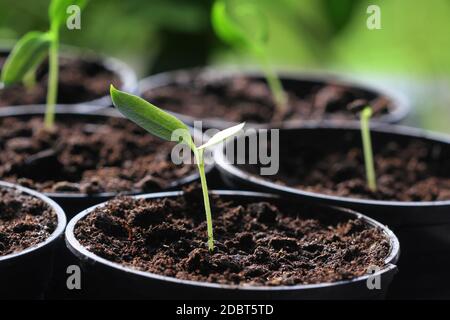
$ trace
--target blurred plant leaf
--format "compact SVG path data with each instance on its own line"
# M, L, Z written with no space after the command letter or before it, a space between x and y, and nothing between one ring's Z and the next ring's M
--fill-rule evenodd
M211 11L211 19L212 25L217 35L225 42L235 47L243 49L262 50L261 47L268 41L268 24L259 8L251 2L235 2L223 0L216 0Z
M16 44L3 67L1 77L2 82L6 85L10 85L22 81L26 74L33 71L40 65L47 55L51 39L51 34L42 32L32 31L23 36Z
M349 23L351 19L355 9L361 2L361 0L321 0L325 15L331 26L330 31L334 34L339 33Z

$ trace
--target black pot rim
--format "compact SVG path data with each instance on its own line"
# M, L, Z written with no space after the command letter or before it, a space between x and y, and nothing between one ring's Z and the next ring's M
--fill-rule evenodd
M144 193L146 191L132 190L134 191L122 192L106 192L93 194L64 192L41 192L46 196L56 200L61 199L93 199L104 200L119 195L136 195ZM88 117L97 118L102 117L106 118L111 117L123 118L124 117L116 113L107 112L103 113L89 113L90 105L84 104L78 105L56 105L56 118L58 115L73 115L83 117ZM14 117L40 115L44 114L46 106L44 105L29 105L25 106L20 106L0 108L0 118L9 117ZM171 183L166 188L173 188L190 183L199 179L199 175L197 171ZM209 173L213 169L214 165L212 164L205 164L205 173ZM190 128L195 136L200 136L202 133L193 128Z
M138 83L137 77L133 69L123 61L116 58L92 51L92 50L75 47L67 45L62 45L61 56L68 58L77 58L89 61L94 61L102 65L107 70L111 72L118 77L121 82L121 90L132 93L137 93ZM112 104L109 94L95 99L67 105L82 105L86 104L90 106L89 112L93 112L110 106ZM0 43L0 52L10 52L14 44L14 42L6 42ZM1 82L0 84L0 90L2 89ZM8 107L1 107L3 108L9 108Z
M351 203L385 207L436 207L440 206L445 207L450 207L450 200L430 201L392 201L364 199L328 195L321 193L306 191L292 187L281 185L262 178L256 175L248 173L231 164L226 161L223 149L219 147L214 150L214 158L216 166L219 170L243 180L249 181L253 184L280 191L286 194L298 195L321 200L330 200L335 202L339 202L341 207ZM405 137L416 138L439 142L446 144L450 144L450 136L440 133L404 126L383 124L381 123L371 124L371 132L376 132L397 135ZM287 127L280 130L329 129L347 131L360 131L359 122L351 122L344 124L339 124L328 122L322 123L314 122L309 122L303 128Z
M347 76L340 74L334 74L322 72L288 71L283 70L278 72L280 78L288 80L295 80L307 82L332 82L370 92L376 93L380 95L388 97L394 106L394 110L385 115L373 119L374 122L397 123L404 119L410 113L411 107L409 102L406 96L389 88L371 85L353 80ZM142 96L144 92L153 89L168 85L173 82L173 78L180 74L185 74L198 73L205 74L205 77L228 77L238 75L246 75L252 77L262 77L264 73L254 68L239 70L227 68L213 67L198 67L164 72L149 76L139 81L139 94ZM353 122L356 120L339 120L325 119L323 120L291 120L274 123L256 123L248 122L246 125L258 128L273 128L290 126L293 127L302 127L304 123L313 122L322 122L326 123L343 122ZM200 119L184 114L172 111L168 111L186 122L192 123L199 120L206 122L208 127L214 127L223 128L232 126L238 124L237 122L222 120L215 118L208 118Z
M362 281L366 281L370 277L381 275L387 273L397 268L395 264L397 263L400 253L400 244L394 233L386 226L367 216L352 210L338 207L328 206L332 208L355 216L364 220L366 224L380 228L390 240L390 250L389 254L385 259L385 266L379 271L370 275L366 275L347 280L315 284L287 286L244 286L213 283L179 279L172 277L165 276L130 268L103 258L89 251L79 243L74 234L75 225L95 209L104 206L105 202L91 207L84 210L75 216L67 225L65 233L66 245L72 253L84 261L88 261L101 264L107 267L140 277L199 287L206 287L229 290L264 291L303 290L324 288ZM216 190L209 193L212 194L226 196L237 196L258 197L276 199L282 198L280 196L264 193L245 191ZM165 192L139 195L134 198L152 199L164 197L177 197L182 195L182 191L174 191L170 192Z
M62 208L54 201L45 195L34 190L27 188L14 184L8 182L0 181L0 188L14 189L19 191L23 193L34 197L39 199L48 204L52 208L55 213L57 217L57 227L49 237L44 241L36 245L19 252L9 254L4 256L0 256L0 263L1 263L7 260L11 261L22 256L38 250L48 245L54 241L58 238L64 233L67 221L66 216Z

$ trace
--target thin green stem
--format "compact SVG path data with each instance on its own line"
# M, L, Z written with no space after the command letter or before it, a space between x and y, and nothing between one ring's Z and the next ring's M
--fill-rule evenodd
M361 113L361 130L363 146L366 173L366 177L369 189L374 192L377 190L376 178L374 166L372 145L370 131L370 119L372 115L372 109L369 107L365 107Z
M204 165L204 159L203 154L204 154L203 150L199 150L196 154L197 160L197 164L199 172L202 189L204 202L205 211L207 224L208 244L208 248L210 252L213 252L214 248L213 228L212 221L212 217L209 199L208 189L205 172Z
M46 128L49 129L53 128L55 116L55 106L57 101L58 87L58 79L59 59L58 55L59 45L59 33L57 27L51 29L52 36L52 40L50 44L49 57L49 73L48 80L47 99L47 103L44 123Z
M281 82L279 78L271 66L268 58L264 50L258 50L260 51L258 55L268 84L274 99L274 100L278 113L283 114L286 110L287 106L287 99Z

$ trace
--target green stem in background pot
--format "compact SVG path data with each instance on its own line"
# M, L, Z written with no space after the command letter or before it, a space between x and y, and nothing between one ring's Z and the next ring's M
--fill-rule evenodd
M268 31L268 24L266 18L256 5L248 0L216 0L213 5L211 15L211 20L213 28L217 36L230 45L238 49L250 53L257 58L265 75L267 82L272 93L278 114L284 114L286 111L287 99L281 81L270 65L267 51Z
M372 144L371 140L370 129L370 119L372 115L372 109L369 105L362 110L360 115L361 131L363 146L365 164L366 176L368 187L372 192L376 192L377 190L376 178L374 165Z
M202 189L207 224L208 246L211 253L214 249L214 240L213 233L212 216L206 177L204 166L205 165L204 150L218 144L240 132L244 128L244 123L232 127L219 132L210 138L208 142L198 147L195 144L188 128L185 124L175 117L141 98L118 90L111 85L110 94L114 105L123 115L143 128L150 133L164 140L173 141L187 145L192 151L195 157L200 177Z
M57 101L58 87L58 69L59 65L58 42L58 31L52 33L54 40L50 43L49 58L49 70L48 79L47 102L47 106L45 116L45 121L44 121L46 128L52 128L54 123L54 119L55 107Z
M36 70L49 55L49 66L47 100L47 105L44 124L47 129L51 129L54 124L54 120L55 106L57 102L58 89L59 49L59 33L62 25L64 25L68 16L67 9L71 6L75 5L82 9L88 0L52 0L50 4L48 12L50 23L50 30L46 32L35 31L31 31L26 34L17 42L6 61L2 70L1 79L2 83L7 86L22 82L28 88L34 85L36 81Z

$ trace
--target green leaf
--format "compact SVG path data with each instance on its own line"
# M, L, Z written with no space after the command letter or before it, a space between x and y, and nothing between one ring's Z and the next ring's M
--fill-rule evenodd
M51 35L47 33L32 31L23 36L17 43L10 54L3 67L1 77L2 82L6 85L10 85L16 83L21 82L27 73L36 69L40 65L47 55L51 40Z
M223 130L217 133L212 137L210 138L208 142L197 148L199 150L201 150L210 147L219 143L230 137L235 135L241 131L245 125L245 122L240 124Z
M240 2L234 2L223 0L216 0L213 5L211 13L211 20L214 31L223 41L233 46L243 49L248 49L260 51L264 49L260 48L268 41L268 31L267 22L261 11L253 3Z
M212 25L215 32L223 41L231 45L236 46L244 47L248 46L248 39L242 31L228 16L227 9L226 5L224 1L215 1L212 8L211 17Z
M152 134L165 140L172 141L182 142L188 145L192 150L196 149L188 128L185 124L175 117L141 98L131 94L126 93L116 89L111 84L110 91L111 98L115 107L126 117Z
M69 6L74 5L78 6L82 10L85 6L88 0L51 0L48 13L52 26L60 27L65 20L66 20L68 16L67 9Z

